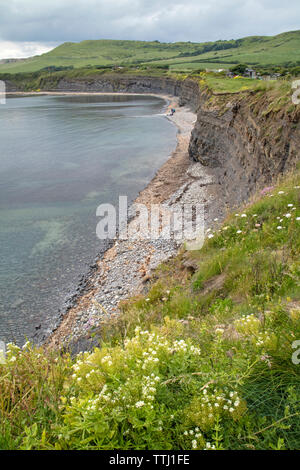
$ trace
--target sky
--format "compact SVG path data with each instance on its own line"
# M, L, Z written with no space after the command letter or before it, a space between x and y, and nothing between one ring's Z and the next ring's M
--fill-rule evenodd
M27 57L43 53L66 41L78 42L89 39L112 39L157 40L164 42L187 41L198 42L240 38L251 35L274 35L282 32L300 29L300 0L294 0L203 0L6 0L0 0L0 59Z

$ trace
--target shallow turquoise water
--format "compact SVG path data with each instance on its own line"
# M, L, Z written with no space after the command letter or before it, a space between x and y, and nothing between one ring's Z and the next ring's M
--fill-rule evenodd
M59 309L63 309L65 301L81 275L87 271L90 263L103 248L103 244L96 238L96 207L102 203L117 203L119 195L127 195L129 201L135 198L140 190L147 184L175 147L176 128L161 115L165 102L158 98L146 96L95 96L44 96L9 98L6 105L0 107L0 325L0 340L22 343L25 338L32 338L38 325L42 324L41 331L50 328Z

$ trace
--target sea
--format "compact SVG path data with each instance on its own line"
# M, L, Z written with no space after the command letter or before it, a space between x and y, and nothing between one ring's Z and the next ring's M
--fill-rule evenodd
M95 260L107 247L107 242L97 239L96 230L99 219L96 214L98 205L108 203L117 206L120 195L127 196L128 202L132 202L153 177L162 164L166 161L176 146L176 127L165 117L166 101L158 97L147 95L37 95L8 97L5 104L0 106L0 340L21 345L28 340L34 342L38 332L49 333L58 315L63 314L70 298L78 289L78 284Z

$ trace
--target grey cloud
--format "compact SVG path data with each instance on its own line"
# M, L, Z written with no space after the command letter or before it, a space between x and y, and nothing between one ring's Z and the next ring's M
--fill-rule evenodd
M299 0L289 0L288 5L280 0L137 0L45 0L0 0L0 41L20 41L46 43L50 42L77 41L103 38L172 41L199 41L234 38L258 34L274 34L288 30L299 29L300 5Z

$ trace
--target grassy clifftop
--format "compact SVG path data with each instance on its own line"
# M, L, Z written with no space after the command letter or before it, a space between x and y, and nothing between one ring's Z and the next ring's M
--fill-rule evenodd
M2 73L0 67L0 80L4 80L9 84L8 89L14 89L21 91L29 92L59 90L59 84L61 80L80 82L88 84L98 81L112 81L119 82L134 79L140 80L156 78L167 79L173 79L182 82L187 79L193 80L199 84L200 89L206 89L210 92L216 94L237 93L250 91L259 92L264 92L273 89L290 101L292 93L292 82L294 78L288 76L278 80L263 81L237 76L234 78L227 78L224 73L219 73L199 71L189 72L177 72L166 70L152 68L150 67L144 70L125 67L124 69L118 70L91 68L84 68L68 70L54 71L42 71L30 73L18 73L14 74ZM88 92L88 85L86 89Z
M147 293L123 304L121 318L101 328L102 341L98 349L71 359L67 353L48 352L27 345L21 350L10 344L6 362L0 366L0 449L274 449L298 449L300 444L299 406L300 374L299 354L300 326L299 254L300 248L300 170L273 187L264 188L248 206L229 216L224 223L207 232L206 242L200 251L183 251L173 260L160 266Z
M20 73L37 71L46 67L69 67L80 68L88 66L135 66L153 64L157 66L168 67L172 70L190 70L210 68L228 68L241 62L254 66L295 66L300 65L299 57L300 37L300 31L293 31L274 36L258 36L248 37L236 40L199 43L184 42L172 43L161 43L157 41L148 42L142 41L97 40L78 43L65 43L47 53L21 61L2 63L0 67L0 73Z

